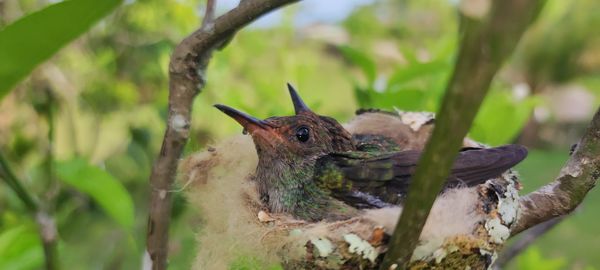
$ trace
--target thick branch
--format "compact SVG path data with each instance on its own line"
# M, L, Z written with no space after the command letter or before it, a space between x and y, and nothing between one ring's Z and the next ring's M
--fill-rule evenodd
M410 187L406 203L390 244L390 248L382 264L381 269L397 268L402 269L409 261L436 196L440 192L454 160L465 136L487 92L492 79L504 60L511 54L522 34L538 12L543 1L510 0L508 1L494 1L488 18L480 23L466 18L463 38L452 78L448 86L442 106L437 115L437 121L430 141L427 145Z
M562 169L556 180L525 196L520 199L520 214L516 224L512 229L511 234L514 235L526 229L556 217L565 215L571 212L582 202L588 191L594 187L600 177L600 108L594 116L585 134L579 143L570 158Z
M257 18L271 11L298 0L249 0L241 2L239 6L225 14L213 20L211 15L214 11L214 1L209 1L208 13L201 28L182 41L176 48L171 58L169 69L169 106L167 127L160 152L155 163L150 177L151 195L147 236L147 251L152 263L152 269L166 269L168 234L171 211L171 196L169 191L175 179L177 164L189 135L192 101L204 86L206 82L205 71L213 50L227 40L237 31Z

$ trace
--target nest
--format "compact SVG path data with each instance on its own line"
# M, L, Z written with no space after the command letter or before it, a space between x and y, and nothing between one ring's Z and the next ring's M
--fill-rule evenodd
M272 265L280 264L286 269L377 269L387 249L387 243L402 209L401 207L367 210L352 219L342 221L313 223L295 219L285 214L272 214L261 204L254 183L253 176L258 160L251 137L239 135L186 158L181 165L182 176L180 180L187 187L185 192L188 199L198 210L203 222L198 235L199 247L194 269L227 269L240 260L251 260L265 269ZM409 269L466 269L486 269L492 264L498 251L510 235L510 227L517 221L519 178L510 171L477 187L453 189L443 194L436 200L409 265ZM424 113L403 113L393 114L368 111L361 114L344 126L352 133L357 134L382 126L381 121L385 122L385 127L405 149L421 149L430 135L433 120L432 115ZM465 146L481 146L470 140L465 140Z

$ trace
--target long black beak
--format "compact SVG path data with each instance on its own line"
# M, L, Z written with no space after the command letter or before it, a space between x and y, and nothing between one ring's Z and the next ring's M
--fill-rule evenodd
M267 122L256 118L245 113L224 105L219 104L215 104L214 107L215 107L229 116L235 120L247 130L250 132L258 128L265 129L270 126Z
M294 88L290 83L286 83L293 103L295 111L295 114L298 114L302 112L310 112L310 110L300 97L296 90Z

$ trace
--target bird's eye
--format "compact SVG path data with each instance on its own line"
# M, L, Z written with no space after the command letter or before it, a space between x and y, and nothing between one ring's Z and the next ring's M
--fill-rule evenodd
M308 128L306 127L301 127L296 130L296 138L301 142L305 142L309 140L310 136L310 132Z

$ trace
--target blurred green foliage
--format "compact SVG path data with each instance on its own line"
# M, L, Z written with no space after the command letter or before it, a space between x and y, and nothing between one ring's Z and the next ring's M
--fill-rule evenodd
M28 222L22 222L25 224L16 224L14 226L4 230L0 235L0 257L0 269L32 269L37 268L42 265L44 258L41 243L35 225Z
M90 165L87 161L78 158L71 160L57 163L57 174L58 178L68 185L73 187L78 191L88 195L112 217L118 223L126 229L132 229L134 221L134 211L132 199L127 191L118 180L105 171L95 166Z
M106 15L121 3L121 0L110 0L99 2L92 0L72 0L51 5L35 13L29 15L3 28L0 32L0 77L0 100L20 80L31 72L36 66L50 57L66 44L85 32L97 21Z
M540 251L537 247L534 246L529 248L519 257L518 262L518 268L522 270L531 270L538 269L553 270L557 270L564 269L566 265L566 262L564 258L552 258L554 259L547 258L543 258Z
M593 0L579 0L567 5L551 4L544 11L548 21L535 26L532 32L523 42L519 60L519 66L526 71L527 79L534 87L542 86L546 84L567 82L579 77L599 75L596 65L590 62L598 61L597 56L588 55L598 47L597 29L593 26L600 25L600 17L588 9L597 9L599 4Z
M145 0L126 2L100 23L36 69L0 103L0 149L11 162L25 186L53 208L60 236L61 264L74 269L139 269L144 248L149 187L147 181L154 159L160 148L167 106L168 60L175 44L199 25L203 0ZM293 83L313 110L345 122L360 106L387 109L436 111L452 68L459 36L456 7L449 1L400 1L382 0L356 9L336 27L348 37L338 41L309 35L320 30L309 25L300 30L292 21L299 9L291 7L284 11L282 22L267 28L251 27L240 32L226 49L216 53L209 66L207 88L194 102L192 133L185 153L197 151L222 138L241 131L238 125L213 108L212 104L221 103L238 108L258 117L292 114L292 107L285 90L285 82ZM512 60L495 80L470 132L470 137L492 145L511 142L517 137L536 106L544 102L538 95L523 95L514 89L519 83L526 82L535 94L541 93L543 84L581 83L599 94L598 65L598 39L591 34L597 24L598 1L578 0L573 2L550 1L540 18L527 35ZM584 209L544 238L538 251L528 251L518 263L521 268L551 256L565 257L563 267L600 264L595 252L600 246L594 224L597 219L589 208L600 207L597 193L591 193ZM37 230L18 198L0 184L0 269L38 269L44 261ZM172 269L188 269L197 248L194 234L202 228L201 220L189 210L180 190L175 187L175 206L171 230L170 265ZM567 149L558 152L534 151L520 168L528 191L552 179L567 157ZM0 27L46 6L46 1L21 0L7 3L0 11ZM243 257L231 265L231 269L256 269L261 262ZM47 119L50 114L53 120L52 142L47 136L50 126ZM47 148L55 160L49 171ZM51 93L52 100L43 99L44 93ZM568 249L561 248L566 243L572 243ZM63 16L70 21L77 17Z
M521 100L514 97L512 92L499 90L498 88L493 88L486 98L476 117L469 133L470 137L476 140L487 143L494 146L508 143L516 138L530 117L535 106L542 101L533 96L526 97Z

